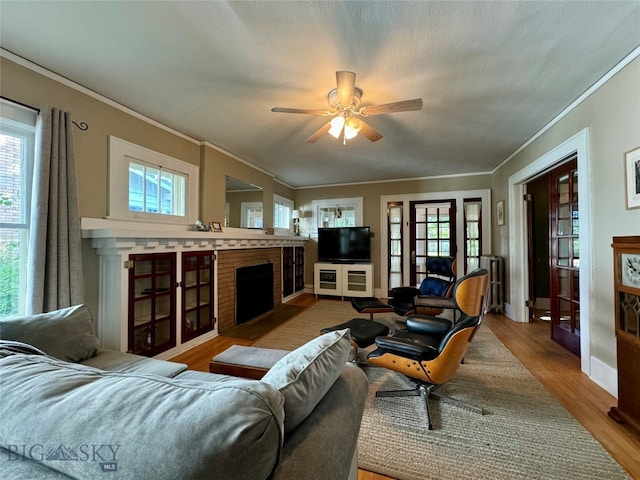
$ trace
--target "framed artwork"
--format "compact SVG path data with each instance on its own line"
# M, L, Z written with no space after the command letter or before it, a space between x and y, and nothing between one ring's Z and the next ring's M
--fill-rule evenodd
M210 222L211 230L213 232L222 232L222 227L220 222Z
M504 207L504 200L502 200L497 202L496 214L497 216L497 225L502 226L505 224L505 219L504 214L505 216Z
M625 160L626 207L628 209L640 208L640 147L635 148L635 149L625 153Z

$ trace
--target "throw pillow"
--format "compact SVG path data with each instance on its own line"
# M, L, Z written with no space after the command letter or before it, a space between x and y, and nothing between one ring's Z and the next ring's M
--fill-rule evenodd
M289 433L302 423L321 400L340 375L346 364L350 350L350 334L348 328L328 333L320 336L288 354L277 362L263 377L262 381L270 384L279 390L285 397L285 419L284 424L285 434Z
M85 305L74 306L36 315L8 317L0 319L0 339L22 342L33 346L56 358L70 362L76 362L96 356L99 348L99 341L95 333L91 314Z

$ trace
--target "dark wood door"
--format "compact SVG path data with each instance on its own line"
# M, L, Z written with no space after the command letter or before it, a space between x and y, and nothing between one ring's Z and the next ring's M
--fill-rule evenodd
M551 338L576 355L580 356L580 329L579 264L580 260L579 247L578 174L576 156L549 173L549 179L551 234L550 238Z

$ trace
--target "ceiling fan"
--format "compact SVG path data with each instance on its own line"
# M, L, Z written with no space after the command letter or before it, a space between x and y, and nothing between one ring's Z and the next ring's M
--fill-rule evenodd
M363 89L355 86L356 73L347 71L336 71L337 88L332 89L328 94L328 100L331 110L320 110L277 107L270 108L272 112L281 113L293 113L335 117L306 139L306 143L316 143L326 132L339 139L346 145L346 141L360 134L372 142L380 140L383 136L357 116L364 117L383 114L418 110L422 109L423 103L421 98L359 108Z

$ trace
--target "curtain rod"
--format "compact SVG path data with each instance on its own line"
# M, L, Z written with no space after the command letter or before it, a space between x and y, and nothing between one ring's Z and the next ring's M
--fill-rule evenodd
M40 113L40 109L15 100L9 98L4 96L0 96L1 99L8 101L26 108L37 112ZM79 122L72 121L73 124L78 128L83 131L84 131L88 130L89 126L86 122L82 122L78 123Z

